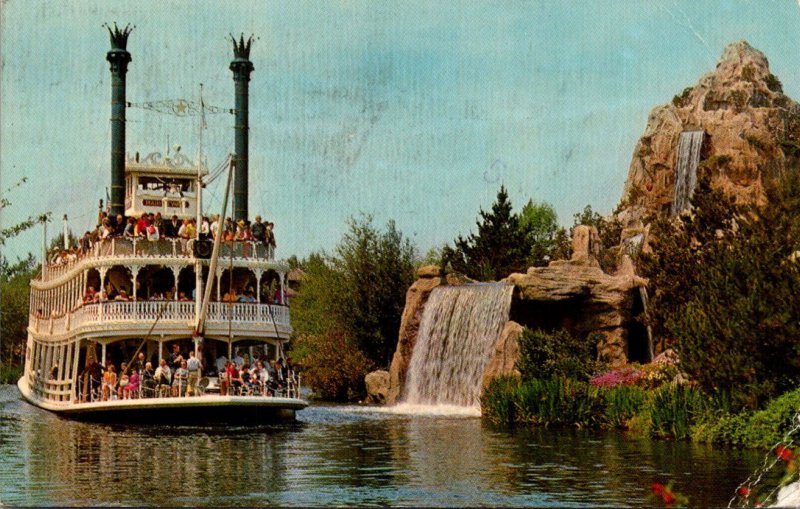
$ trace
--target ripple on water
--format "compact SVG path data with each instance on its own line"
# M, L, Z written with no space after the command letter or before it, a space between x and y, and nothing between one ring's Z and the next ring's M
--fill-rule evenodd
M20 401L15 387L0 387L0 500L10 505L285 505L298 506L363 505L421 506L642 506L645 502L652 479L675 480L677 490L687 494L694 505L726 505L730 494L760 461L762 456L741 451L711 450L682 443L627 440L617 433L597 434L571 430L515 430L510 433L487 426L470 411L435 408L381 408L360 406L314 405L299 413L297 423L242 427L205 427L166 423L160 426L104 426L65 421Z

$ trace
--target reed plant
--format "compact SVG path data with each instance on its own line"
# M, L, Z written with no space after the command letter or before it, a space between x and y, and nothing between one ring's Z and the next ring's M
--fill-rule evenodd
M641 387L630 385L621 385L609 389L603 390L603 394L605 401L604 416L606 425L610 427L622 429L628 429L630 421L645 407L649 396L647 391Z
M643 414L648 421L650 434L658 437L680 439L690 438L692 427L698 418L707 407L707 398L698 390L688 385L676 384L669 384L653 391L652 396L645 408Z
M500 426L507 427L512 427L517 420L517 408L516 401L517 391L520 385L520 381L518 377L509 375L505 375L492 379L489 385L484 391L481 397L482 414L493 423Z

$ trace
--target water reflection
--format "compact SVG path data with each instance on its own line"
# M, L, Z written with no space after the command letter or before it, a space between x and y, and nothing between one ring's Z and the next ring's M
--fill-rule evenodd
M336 406L313 406L298 414L299 422L250 428L186 427L171 423L155 427L107 426L66 421L19 401L14 388L1 387L0 400L0 501L7 504L24 505L152 504L159 505L369 505L381 504L443 506L507 505L547 506L560 505L644 505L652 479L674 479L676 488L690 496L693 506L725 505L736 485L754 469L762 455L730 450L715 451L685 443L628 439L618 434L594 435L586 432L544 430L505 432L484 425L479 419L390 414Z

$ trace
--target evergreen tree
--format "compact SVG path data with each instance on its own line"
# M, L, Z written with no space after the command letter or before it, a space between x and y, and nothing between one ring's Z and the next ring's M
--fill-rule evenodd
M460 236L454 242L455 248L445 247L444 256L454 270L474 279L485 281L499 280L514 272L525 272L532 247L531 235L521 227L519 216L513 213L511 204L505 187L501 186L490 212L480 209L480 217L476 224L478 233L469 235L466 239Z

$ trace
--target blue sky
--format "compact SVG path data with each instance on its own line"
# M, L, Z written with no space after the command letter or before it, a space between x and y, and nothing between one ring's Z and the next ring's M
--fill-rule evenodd
M230 32L257 35L250 58L255 66L250 87L250 210L275 222L280 257L332 248L344 232L346 219L361 212L372 214L378 226L390 219L424 252L472 229L479 207L489 208L502 182L518 209L530 198L553 204L564 226L587 204L606 214L618 203L634 146L644 129L649 112L713 69L726 44L743 38L766 54L787 95L800 100L800 7L797 0L579 1L432 2L346 1L135 2L6 0L1 9L0 187L4 190L25 175L30 181L7 196L13 203L0 218L3 226L48 209L57 220L50 228L51 236L66 212L73 231L85 231L94 221L97 202L109 184L110 78L105 54L109 47L104 21L136 24L127 46L133 57L127 76L129 102L197 97L202 82L206 103L233 107ZM148 153L179 142L187 154L198 153L197 120L128 109L127 150ZM233 149L233 119L228 115L210 115L202 149L214 167ZM11 259L39 250L41 233L33 230L6 245ZM212 213L220 209L221 179L209 185L206 199Z

